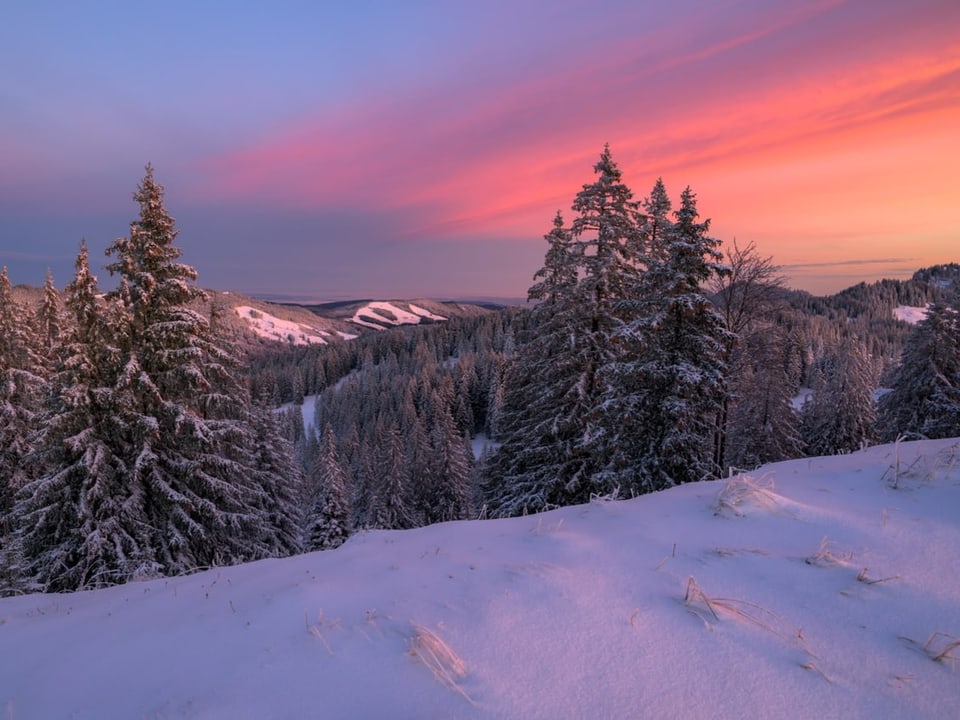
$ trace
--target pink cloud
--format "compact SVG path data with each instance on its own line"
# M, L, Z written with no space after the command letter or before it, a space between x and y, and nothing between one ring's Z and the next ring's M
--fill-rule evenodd
M774 8L750 18L731 18L713 42L693 42L711 36L708 21L649 34L604 50L593 64L554 58L504 84L457 84L376 100L308 118L249 147L208 160L201 170L207 197L297 208L389 208L407 211L408 227L396 228L399 236L451 237L473 235L540 237L556 208L565 209L582 184L591 180L590 168L603 143L609 140L635 191L643 196L657 175L664 175L673 193L688 182L717 203L703 208L708 215L742 218L742 227L769 228L799 207L801 228L818 193L843 197L860 168L873 167L886 175L858 178L864 193L888 198L892 174L907 175L926 163L930 174L957 192L956 179L946 177L935 143L914 145L921 157L905 157L895 149L898 140L919 131L938 139L960 124L960 45L945 28L933 36L903 29L903 22L932 22L918 13L875 18L862 26L843 3L827 1L798 10ZM861 55L850 51L850 32L860 26L877 35ZM840 199L830 202L819 226L842 221ZM832 43L815 42L817 25L839 25L824 36ZM780 34L789 29L793 40L781 43ZM801 193L789 199L773 193Z

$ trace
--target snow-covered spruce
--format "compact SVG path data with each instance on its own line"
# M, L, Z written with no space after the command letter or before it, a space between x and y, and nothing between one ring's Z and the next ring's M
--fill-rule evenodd
M45 590L69 590L121 583L136 577L182 574L206 567L286 554L299 550L299 521L293 493L284 491L290 478L289 448L276 445L276 427L264 413L252 408L228 344L196 306L206 298L195 284L195 269L176 261L181 251L174 244L178 231L163 202L163 191L149 166L133 197L141 210L127 237L117 239L106 251L113 259L107 270L119 277L119 287L98 301L95 278L89 272L86 248L82 246L66 303L76 323L63 347L44 416L44 429L33 452L43 466L35 479L20 491L16 515L23 552L24 573L31 584Z
M576 216L568 231L559 212L546 238L548 245L543 268L536 274L529 298L540 301L531 312L530 331L523 338L506 374L502 415L499 419L502 446L486 465L485 498L493 515L514 515L577 502L616 491L629 496L708 476L714 471L710 449L724 388L726 332L722 318L700 288L720 271L718 241L708 236L709 221L700 222L694 193L688 188L682 194L680 208L671 216L671 203L660 179L640 208L606 146L595 168L596 182L585 185L572 204Z

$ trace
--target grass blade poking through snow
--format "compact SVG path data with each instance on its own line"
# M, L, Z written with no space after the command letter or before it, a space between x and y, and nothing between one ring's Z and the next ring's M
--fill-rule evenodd
M960 639L944 633L938 632L933 632L924 645L923 648L927 655L934 661L948 664L955 669L958 660L960 660Z
M715 514L719 515L728 512L738 516L743 516L745 506L758 506L764 510L774 511L779 508L778 495L773 492L773 481L765 477L756 479L748 475L740 475L732 478L726 482L717 497Z
M828 682L832 682L812 660L817 657L808 647L803 636L802 629L791 629L779 615L757 604L737 599L710 597L701 587L692 575L687 581L684 602L690 612L700 618L704 625L711 629L710 619L703 613L704 608L715 623L720 621L722 614L757 626L786 641L799 647L808 659L800 665L805 669L814 671Z
M471 704L475 704L459 683L467 674L466 664L436 633L421 625L413 624L414 634L410 641L409 653L429 668L440 683L461 695Z
M805 559L805 564L821 567L851 567L853 554L844 552L836 552L827 537L823 536L817 551L813 554Z
M707 610L715 621L719 623L721 614L753 624L783 639L790 641L797 640L804 650L807 650L800 639L802 635L797 631L792 631L779 615L759 605L746 601L728 598L710 597L700 586L692 575L687 582L684 600L686 606L707 624L707 620L699 610L698 606Z

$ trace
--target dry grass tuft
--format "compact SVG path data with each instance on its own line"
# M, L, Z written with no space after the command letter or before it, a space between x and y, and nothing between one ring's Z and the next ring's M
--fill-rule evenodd
M765 510L774 511L778 510L780 506L780 498L773 490L773 482L767 475L757 479L746 474L729 479L724 485L717 497L715 514L719 515L728 512L738 516L745 515L744 508L751 506L757 506Z
M701 611L705 609L715 621L719 622L722 615L751 623L785 639L790 639L795 636L794 632L784 632L784 621L776 614L759 605L745 601L728 598L711 597L703 590L696 580L692 576L687 580L684 602L691 611L707 623Z
M694 577L689 576L685 590L684 603L690 611L706 623L707 622L698 608L706 609L715 621L719 621L719 616L713 605L713 601L702 589Z
M319 610L316 623L311 624L308 619L307 610L304 611L304 618L306 627L309 633L312 635L322 643L330 655L335 655L325 636L323 635L322 628L324 620L323 615L323 609Z
M722 615L754 625L799 648L808 656L807 662L801 666L816 672L829 682L829 680L811 660L817 656L807 646L801 629L793 629L777 614L757 604L741 600L709 596L692 575L687 582L685 591L684 602L690 612L699 618L709 628L712 622L720 622Z
M705 625L710 626L710 618L719 623L722 615L754 625L790 643L799 646L808 656L815 657L807 646L802 629L793 629L775 612L755 603L731 598L710 597L692 575L687 581L687 585L683 600L688 610L702 620Z
M923 646L923 650L932 660L946 664L950 664L951 668L955 669L958 661L960 661L960 638L955 637L941 632L933 632Z
M836 552L827 537L823 537L817 551L813 554L805 559L806 564L822 567L849 567L852 562L852 554Z
M460 681L467 675L466 663L435 633L422 625L413 624L414 633L410 640L408 652L425 665L433 672L435 678L442 684L461 695L472 704L476 704L460 685Z
M882 578L872 578L868 576L868 568L864 567L859 572L857 576L857 581L870 585L901 579L899 575L890 576Z
M903 479L919 479L923 482L932 482L938 476L942 476L952 472L960 458L960 444L955 444L941 451L931 459L921 454L905 467L900 455L900 445L906 436L900 435L894 443L894 457L893 461L884 474L882 479L890 478L890 487L898 490Z

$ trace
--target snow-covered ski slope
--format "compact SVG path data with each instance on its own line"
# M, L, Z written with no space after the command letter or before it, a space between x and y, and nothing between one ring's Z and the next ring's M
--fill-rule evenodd
M960 706L960 465L957 439L881 446L846 456L782 462L730 480L693 484L627 501L603 501L518 519L451 523L413 530L360 533L337 550L76 594L14 597L0 600L0 709L14 720L73 718L755 718L954 718Z
M298 345L319 344L326 344L330 336L329 332L310 327L302 323L282 319L263 310L259 310L249 306L240 305L233 308L235 313L241 318L247 322L248 326L257 336L270 340Z
M431 312L413 303L406 303L409 310L402 309L397 302L387 302L375 301L367 303L356 310L350 321L358 325L374 329L381 329L385 326L400 325L414 325L419 324L425 320L432 321L445 321L446 317Z
M236 305L233 309L237 316L243 320L247 328L260 338L294 345L327 344L334 333L340 339L354 339L358 335L338 330L326 330L303 322L280 318L261 307L255 308L248 305ZM448 318L414 303L395 301L391 302L371 301L360 306L347 321L354 325L376 330L402 325L416 325L425 322L443 322Z

